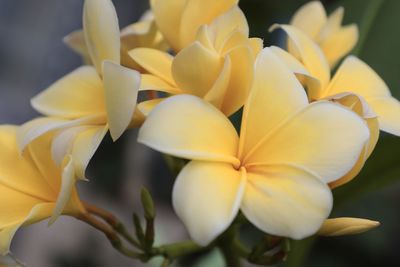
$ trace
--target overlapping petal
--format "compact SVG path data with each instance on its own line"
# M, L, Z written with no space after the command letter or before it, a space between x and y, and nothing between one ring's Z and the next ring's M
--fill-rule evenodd
M226 90L226 94L222 104L221 111L228 116L234 113L242 107L247 99L250 92L253 81L254 71L254 55L251 50L249 46L238 46L230 51L227 56L231 62L231 71L229 83Z
M364 146L369 139L369 130L364 121L355 113L337 104L322 101L311 104L300 112L290 118L268 134L247 156L244 164L257 165L283 164L288 163L298 165L314 172L326 182L331 182L341 177L351 170L357 161Z
M337 8L328 18L324 8L320 1L312 1L302 6L294 15L290 24L299 29L310 37L314 41L318 44L324 53L330 67L333 68L339 60L353 49L358 40L358 27L354 24L345 26L341 26L345 9L342 7ZM289 42L289 51L296 53L293 48L291 42Z
M200 245L206 245L228 228L237 214L239 209L246 182L245 171L234 170L231 164L194 161L192 161L181 171L175 183L173 191L173 204L176 212L187 228L192 239Z
M120 65L120 34L118 20L116 12L111 0L85 0L83 16L83 28L86 44L93 63L98 73L102 75L102 63L104 60L108 60Z
M238 164L238 160L235 156L238 148L238 136L235 129L227 118L218 110L210 104L196 97L188 95L179 95L168 98L156 107L152 111L142 126L139 133L138 141L156 150L176 156L191 159L225 162Z
M353 56L348 56L340 66L326 91L326 95L332 95L345 92L351 92L362 96L368 104L378 116L378 118L381 129L388 132L396 135L400 135L400 118L399 120L400 105L399 101L392 97L387 85L385 83L368 65L359 59Z
M297 10L293 16L290 24L303 31L313 38L316 38L319 34L322 28L325 24L327 20L327 16L324 7L320 1L312 1L307 3Z
M136 48L129 52L130 57L143 68L151 74L152 74L163 79L163 80L173 86L175 83L171 73L171 69L173 57L167 53L153 49L149 48Z
M71 119L97 114L105 112L104 94L102 82L95 69L89 66L84 66L79 68L62 78L45 90L34 97L31 101L33 107L39 112L45 115L54 116Z
M84 211L74 187L74 183L66 182L67 180L74 181L75 173L72 164L63 168L65 180L61 182L62 170L56 166L51 159L50 146L52 138L52 134L47 134L31 143L22 157L19 153L16 140L16 135L17 127L11 126L2 126L0 129L0 144L2 157L0 167L0 204L2 212L0 215L0 253L4 254L8 252L11 241L15 233L21 226L33 223L53 216L53 222L61 213L75 215Z
M16 138L16 127L10 126L0 126L0 145L2 153L0 153L0 184L3 186L25 194L38 199L42 199L50 200L55 197L57 192L53 191L45 179L40 174L33 163L33 162L22 157L18 149Z
M3 255L9 253L10 245L13 238L16 232L21 226L26 225L32 224L45 219L50 216L54 208L54 203L41 203L34 206L20 221L14 224L0 229L0 253Z
M229 37L236 31L240 32L243 36L248 37L249 33L249 29L246 17L242 11L238 6L233 6L231 9L219 16L210 24L209 29L213 34L214 39L213 44L217 51L221 51Z
M222 1L206 0L187 0L182 16L180 26L180 50L188 44L194 41L197 31L201 25L210 23L220 15L224 13L233 7L238 4L238 0L226 0Z
M323 52L314 41L304 33L298 29L292 26L288 25L276 25L271 29L280 28L285 31L288 35L291 41L293 52L290 50L292 54L299 58L299 59L304 65L310 74L320 82L318 88L309 88L310 99L320 99L321 90L326 88L330 80L330 68L328 63Z
M135 110L140 83L140 75L138 72L108 61L105 61L103 65L103 70L104 78L103 76L105 94L104 92L109 127L111 135L114 141L120 137L129 125Z
M280 60L270 48L265 48L259 55L255 64L255 73L253 87L244 109L242 120L240 140L240 158L244 159L245 154L249 153L264 136L282 123L286 118L291 116L309 104L303 88L296 78L286 65ZM259 126L262 121L262 127Z
M177 54L172 64L172 74L179 88L186 92L197 96L202 97L210 90L217 79L223 67L224 62L220 55L208 49L198 42L195 42L187 47L186 47Z
M261 230L273 235L289 237L296 239L301 239L309 236L313 234L317 231L328 216L332 207L332 195L328 186L318 177L314 174L304 170L290 166L280 165L274 165L267 168L262 168L249 170L247 174L247 183L241 206L241 210L250 221Z
M180 32L179 30L182 18L182 14L186 4L187 0L172 0L168 1L162 0L151 0L150 2L153 13L158 27L162 33L164 37L175 51L179 51L181 47L180 42Z
M71 154L74 160L75 167L75 171L77 176L82 179L86 178L85 173L87 167L89 163L95 152L96 152L108 130L108 125L101 125L99 126L90 126L82 129L82 131L77 134L73 142L71 149Z

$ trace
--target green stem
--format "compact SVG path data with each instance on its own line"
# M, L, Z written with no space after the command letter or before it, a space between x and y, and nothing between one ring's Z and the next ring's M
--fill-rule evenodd
M365 44L368 35L370 31L374 21L384 1L385 0L370 0L368 5L362 18L360 25L360 38L358 44L355 49L354 48L353 54L359 56Z
M291 244L291 251L287 260L284 265L286 267L299 267L304 266L313 246L318 238L315 236L314 236L298 241L292 241Z
M247 258L248 252L246 248L244 248L237 239L237 235L240 227L240 223L234 222L220 237L218 241L218 245L224 257L227 266L232 267L240 267L241 265L240 257L245 253Z
M172 244L159 246L152 249L151 256L159 256L161 255L165 257L170 259L174 259L185 255L202 251L203 251L209 248L207 247L202 247L196 244L192 241L182 241L184 242L180 242Z
M138 248L140 248L140 244L130 235L123 224L111 213L103 209L89 203L84 202L84 206L87 211L91 214L97 216L102 219L107 223L116 231L127 241L134 246Z
M84 213L76 218L90 225L104 234L110 242L114 248L124 255L131 258L138 259L142 256L142 254L138 252L130 250L123 245L123 243L114 229L108 225L103 223L104 222L100 221L95 217L88 213Z

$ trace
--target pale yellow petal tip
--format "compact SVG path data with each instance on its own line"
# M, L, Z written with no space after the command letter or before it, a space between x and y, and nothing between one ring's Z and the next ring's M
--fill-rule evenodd
M363 233L370 230L380 226L380 222L366 219L354 218L337 218L333 219L327 219L324 223L321 228L318 232L318 235L323 236L331 237L336 236L351 235Z
M269 33L270 31L270 33L274 31L279 28L281 28L282 25L280 24L274 23L276 24L271 25L268 30Z

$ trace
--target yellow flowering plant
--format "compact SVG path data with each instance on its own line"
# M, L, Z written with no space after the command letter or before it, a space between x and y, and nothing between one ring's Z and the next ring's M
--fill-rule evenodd
M61 78L31 100L31 106L42 115L19 126L0 125L0 253L9 260L11 239L19 228L47 219L50 226L62 215L68 215L88 224L104 234L114 248L127 257L145 262L159 256L163 257L162 267L169 266L174 259L220 248L228 267L240 266L243 260L264 266L281 263L289 256L291 242L315 236L339 236L363 233L380 225L378 221L348 217L330 218L334 202L332 191L356 178L378 143L380 130L400 136L400 104L391 94L385 82L365 62L353 55L348 55L358 40L357 25L342 26L344 8L338 8L328 17L321 2L313 1L300 8L294 15L289 25L277 24L270 29L282 29L288 36L287 47L264 46L262 39L250 37L249 23L237 0L150 0L150 9L139 21L120 30L116 10L111 0L84 0L83 27L64 38L64 42L82 57L85 64ZM178 174L171 193L173 208L187 230L190 240L162 245L155 244L155 224L156 210L152 196L144 187L141 194L145 226L138 215L134 215L134 235L110 212L82 200L75 183L86 180L86 168L107 134L116 142L129 128L138 128L138 142L164 154ZM251 227L260 237L260 241L243 242L241 234L244 226Z

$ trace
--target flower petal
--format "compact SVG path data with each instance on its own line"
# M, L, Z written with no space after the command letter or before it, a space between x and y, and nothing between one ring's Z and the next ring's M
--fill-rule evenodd
M140 83L140 75L137 71L126 68L108 61L105 61L103 65L105 98L108 121L110 132L113 140L115 141L120 137L130 124L136 105Z
M240 140L240 157L242 158L269 132L280 124L284 120L309 104L304 89L294 75L288 68L275 54L270 48L265 48L259 55L255 64L255 72L253 86L249 97L245 106L242 120Z
M326 236L339 236L357 234L365 232L377 227L381 224L377 221L373 221L366 219L356 218L340 217L342 218L327 219L322 226L317 235Z
M50 201L55 198L56 192L54 192L52 188L42 176L31 158L22 157L17 147L16 136L17 127L11 126L0 126L0 184L11 189L38 199ZM3 202L6 203L10 202Z
M321 177L325 183L334 181L340 178L352 169L359 157L364 146L369 139L369 130L364 121L355 113L339 105L330 102L320 101L312 104L305 108L282 124L273 131L269 133L250 154L247 155L246 164L254 165L258 165L263 162L266 164L293 164L314 172Z
M280 28L285 31L288 35L292 44L293 44L292 49L289 49L289 52L299 58L299 59L314 78L318 79L320 83L320 88L313 88L310 90L312 94L311 99L319 99L319 95L323 89L327 86L330 79L330 68L328 63L323 52L317 44L308 36L304 33L298 29L292 26L286 25L276 25L271 28L273 30L277 28Z
M222 48L230 35L235 31L240 31L246 38L249 34L249 27L246 18L241 9L237 6L233 6L233 7L223 14L215 19L209 26L209 28L213 33L215 37L214 44L215 49L220 52Z
M154 75L148 74L141 74L141 79L140 90L143 91L148 90L152 90L164 92L170 94L179 94L183 93L181 89L175 87L166 82L162 79Z
M253 81L254 75L254 57L252 52L250 48L245 46L240 46L231 50L228 56L231 61L231 70L230 79L228 87L221 110L225 114L229 116L239 110L245 103L247 99L250 92Z
M51 218L49 222L49 225L53 224L59 216L60 216L71 197L72 191L74 187L75 183L75 172L73 167L74 165L71 157L67 157L66 160L65 166L63 166L62 179L60 190L57 200L56 205L53 211Z
M390 133L394 135L400 136L400 102L396 99L392 97L386 97L388 98L374 99L368 103L373 107L374 111L378 114L378 119L380 128L384 131Z
M128 54L134 61L151 74L152 74L162 79L171 85L175 85L175 82L173 78L171 73L171 69L173 57L167 53L155 49L147 48L138 48L131 50Z
M45 219L51 216L52 211L54 208L54 203L41 203L43 204L38 204L34 206L24 219L17 223L11 226L4 228L0 229L0 254L4 255L9 252L11 242L13 237L18 229L23 225L28 225Z
M365 63L359 59L353 56L349 56L343 62L336 73L327 91L327 95L332 95L344 92L351 92L362 96L378 116L381 129L392 134L400 135L400 106L399 101L392 97L388 87L382 79Z
M363 97L368 103L376 98L391 97L390 91L384 81L380 78L376 72L365 63L356 57L354 56L348 56L340 66L326 91L325 97L345 92L351 92Z
M92 126L94 127L89 127L85 129L80 133L77 136L73 143L72 150L71 154L74 161L76 176L81 179L85 179L85 172L88 165L90 161L94 154L97 150L108 130L108 126Z
M235 129L228 119L218 110L215 107L199 98L188 95L178 95L168 98L154 108L140 129L139 134L138 141L156 150L179 157L191 159L227 162L235 164L240 164L235 157L238 145L238 136Z
M184 91L197 96L202 97L210 90L220 74L223 67L224 62L220 55L215 52L204 47L201 43L196 41L196 42L186 47L177 54L172 64L172 74L179 88L180 88Z
M301 239L316 233L329 214L332 207L332 195L329 187L313 174L304 170L287 166L278 166L280 165L256 170L252 170L247 173L247 183L241 207L241 209L247 219L260 229L269 234L297 239Z
M141 113L145 115L143 116L148 116L151 111L160 103L164 100L166 99L164 98L159 98L155 99L144 101L138 104L137 106Z
M226 97L230 97L227 94L227 90L228 90L231 77L232 65L231 60L229 57L225 59L223 68L221 71L219 76L212 87L207 93L204 97L204 100L212 104L217 108L223 112L224 112L222 106Z
M349 172L339 179L329 183L331 189L335 188L347 183L357 176L363 168L366 161L372 153L378 141L379 137L379 124L377 118L369 118L365 120L369 129L370 135L369 141L364 147L363 151L361 153L357 162Z
M72 149L73 143L77 135L87 129L91 127L88 126L77 126L73 127L69 127L60 131L57 132L54 136L51 146L51 152L52 158L55 162L57 166L61 167L64 160L66 156L70 154Z
M83 28L85 40L93 63L98 73L102 75L102 63L104 60L108 60L120 65L120 31L116 11L111 0L85 0L84 4L83 21Z
M238 0L226 0L222 1L208 0L192 0L190 1L186 1L186 5L182 14L180 25L180 45L179 49L181 49L189 44L195 40L196 34L201 25L210 23L219 16L223 14L233 7L238 3Z
M353 24L352 25L346 26L341 28L336 32L332 34L327 38L320 43L320 46L324 53L328 61L331 68L333 68L339 60L351 51L357 43L359 34L357 25Z
M63 38L63 42L71 49L76 53L80 55L83 59L84 63L90 65L91 61L88 49L85 42L83 30L77 30L72 32Z
M105 124L106 120L105 116L88 116L80 119L72 120L66 120L53 117L40 117L27 122L18 128L17 133L17 139L19 150L23 151L28 144L37 138L51 131L58 130L70 127L73 127L81 125L88 125Z
M298 9L292 18L290 24L301 30L306 33L312 38L316 38L327 20L327 16L324 7L320 1L312 1L307 3Z
M310 76L310 74L303 64L302 64L292 55L286 51L279 47L274 46L270 46L272 47L269 47L270 51L272 52L280 58L289 68L292 72L296 74L300 74L306 76Z
M29 144L24 152L23 156L32 162L39 172L42 178L55 193L58 194L60 186L61 180L61 171L58 165L54 161L52 157L51 150L51 145L54 137L54 133L47 133L42 136L34 140Z
M187 2L186 0L167 0L169 1L161 0L150 0L152 12L153 10L155 20L160 31L161 31L165 38L176 52L180 50L180 32L179 30L182 17L182 13Z
M59 80L45 90L34 97L31 101L32 106L39 112L48 116L56 116L64 118L77 118L94 114L105 113L104 95L102 82L93 67L88 66L84 66L77 69Z
M229 227L238 212L245 186L245 172L236 170L230 164L193 161L185 166L178 176L175 183L173 191L173 205L176 212L187 228L192 239L197 243L204 246L208 244Z

